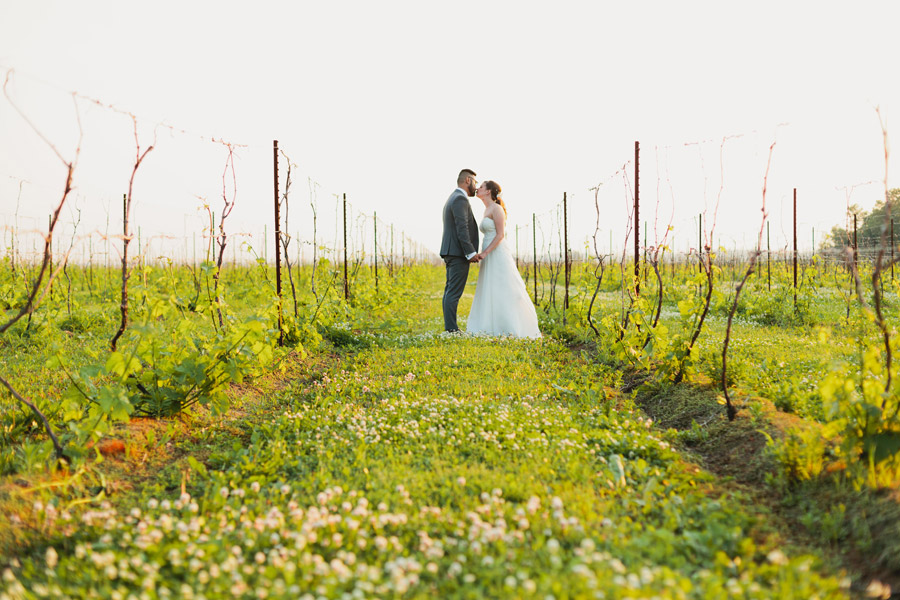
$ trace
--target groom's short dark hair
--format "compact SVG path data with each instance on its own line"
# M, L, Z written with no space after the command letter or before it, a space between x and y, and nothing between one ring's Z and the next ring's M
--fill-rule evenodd
M466 178L470 176L474 178L477 177L476 173L470 169L464 169L460 171L457 180L457 185L461 185L465 182Z

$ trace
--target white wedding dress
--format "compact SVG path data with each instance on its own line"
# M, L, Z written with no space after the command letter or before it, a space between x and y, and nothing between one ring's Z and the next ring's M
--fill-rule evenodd
M467 322L467 333L495 336L510 336L522 338L541 338L536 312L506 241L504 238L479 264L480 268L473 301ZM495 223L490 217L483 217L479 229L484 234L483 249L488 247L496 235Z

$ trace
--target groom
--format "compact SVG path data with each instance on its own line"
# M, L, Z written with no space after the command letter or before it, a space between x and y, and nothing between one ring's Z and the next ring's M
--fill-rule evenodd
M460 331L457 325L457 308L467 280L470 263L477 262L478 228L468 198L475 196L477 184L474 171L464 168L459 174L457 180L457 188L450 196L443 208L443 235L440 253L446 264L446 281L443 299L443 310L445 330L452 333Z

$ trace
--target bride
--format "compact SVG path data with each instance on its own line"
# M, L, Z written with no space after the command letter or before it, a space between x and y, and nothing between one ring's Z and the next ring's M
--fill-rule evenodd
M501 197L501 188L495 181L484 181L475 193L485 205L485 212L479 228L484 235L483 250L475 257L481 263L474 297L467 323L468 333L529 338L541 338L536 312L505 239L506 208Z

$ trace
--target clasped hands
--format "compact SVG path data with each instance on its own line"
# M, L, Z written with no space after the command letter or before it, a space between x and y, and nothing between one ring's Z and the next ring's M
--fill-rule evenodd
M474 264L480 262L486 256L482 253L477 253L469 259L469 262Z

